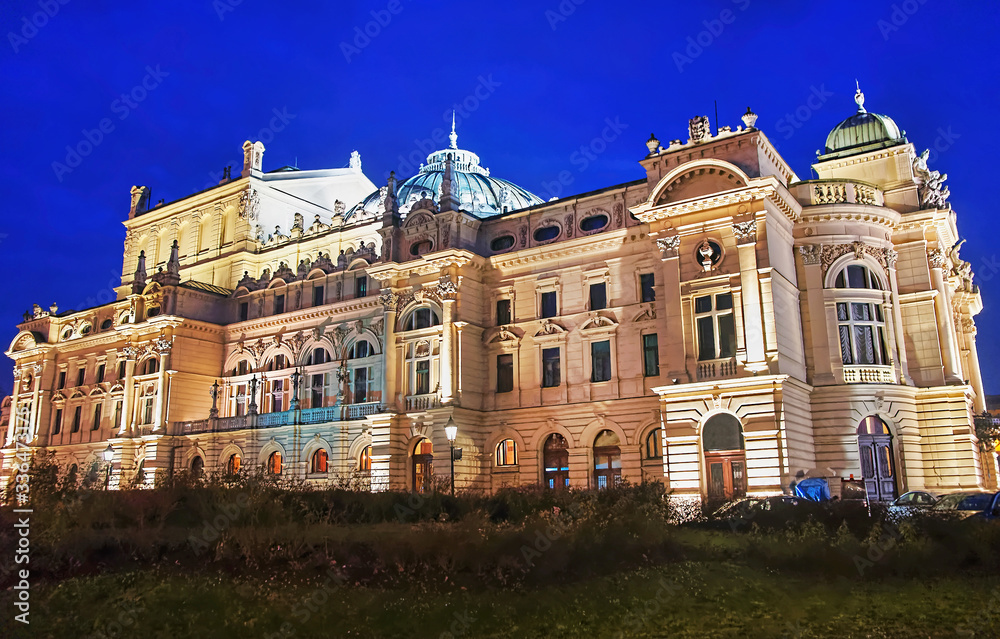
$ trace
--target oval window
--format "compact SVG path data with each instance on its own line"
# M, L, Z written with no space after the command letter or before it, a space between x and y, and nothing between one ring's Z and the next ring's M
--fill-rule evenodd
M412 244L410 248L410 252L412 256L417 256L421 255L430 251L432 247L432 244L430 240L424 240Z
M111 319L107 319L102 322L101 326L101 330L107 330L111 328L113 323Z
M556 239L560 234L560 228L557 226L546 226L536 229L533 235L534 240L538 242L547 242Z
M490 245L491 250L497 252L506 250L512 247L515 243L515 239L513 235L504 235L494 239Z
M606 215L601 214L595 215L584 218L580 223L580 229L584 232L589 232L596 231L603 228L608 224L609 219Z
M91 327L90 325L86 325L82 327L80 331L81 335L88 335L91 331Z

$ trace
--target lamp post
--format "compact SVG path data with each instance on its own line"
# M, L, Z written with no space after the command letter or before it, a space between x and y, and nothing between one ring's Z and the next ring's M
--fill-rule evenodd
M451 416L445 426L446 435L449 442L450 455L451 485L451 495L455 496L455 478L454 463L456 459L456 451L454 444L457 437L457 426ZM459 456L459 460L461 455L461 449L457 449Z
M109 489L111 469L114 453L113 446L109 443L107 447L102 453L104 461L107 462L105 490Z

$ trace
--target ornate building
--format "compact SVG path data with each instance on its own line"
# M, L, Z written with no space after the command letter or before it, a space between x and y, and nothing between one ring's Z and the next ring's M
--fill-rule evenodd
M690 120L687 141L648 139L642 179L548 202L490 173L452 134L450 147L431 154L416 176L378 188L364 176L356 152L346 170L262 172L263 144L246 142L243 175L178 201L148 208L146 187L133 188L118 301L82 311L33 308L7 352L16 364L2 463L11 468L15 434L36 447L47 447L81 474L104 478L104 449L113 451L109 483L154 483L157 470L232 471L248 463L324 485L352 474L376 489L421 489L450 474L446 425L457 426L457 486L494 489L505 484L600 487L620 479L664 481L677 496L715 500L741 494L779 492L799 470L864 479L870 496L883 500L912 489L946 490L996 485L996 458L980 453L971 418L985 407L972 318L982 309L968 261L961 261L955 213L947 203L948 189L889 117L866 112L859 90L856 113L833 129L813 167L819 179L802 181L777 153L748 109L741 127L712 130L706 117Z

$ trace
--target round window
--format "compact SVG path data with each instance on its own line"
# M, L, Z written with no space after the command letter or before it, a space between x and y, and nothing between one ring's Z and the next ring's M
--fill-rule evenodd
M513 235L503 235L492 240L490 246L491 250L495 252L504 251L512 247L515 243L515 239Z
M603 228L608 224L609 220L608 216L603 214L595 215L584 218L580 223L580 229L584 232L591 232L599 230Z
M533 237L536 242L548 242L557 238L560 234L560 228L557 226L546 226L536 229L533 234Z

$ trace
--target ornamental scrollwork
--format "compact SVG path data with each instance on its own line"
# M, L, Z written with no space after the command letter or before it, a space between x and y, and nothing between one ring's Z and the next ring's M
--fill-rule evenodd
M798 248L799 253L802 257L804 265L816 265L820 263L820 251L821 247L817 245L800 245Z
M658 248L661 252L662 258L667 258L678 257L680 245L680 235L674 235L657 239L656 242Z
M929 263L932 268L940 268L944 267L947 257L944 251L939 249L928 251L928 259Z
M436 293L441 300L454 300L457 296L458 288L455 282L447 278L442 278L437 285Z

